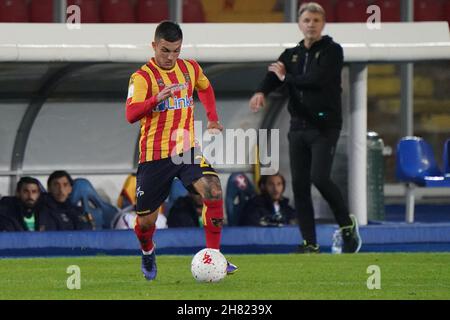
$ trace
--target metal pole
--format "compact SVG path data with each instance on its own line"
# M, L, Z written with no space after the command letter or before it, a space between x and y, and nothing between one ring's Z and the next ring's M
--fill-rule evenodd
M414 92L414 67L413 63L407 63L401 65L401 132L402 136L414 136L414 112L413 108Z
M170 20L175 22L180 23L182 22L183 14L183 1L181 0L169 0L169 18Z
M65 23L67 12L66 14L67 6L67 0L53 0L53 14L54 22L57 23Z
M413 105L414 97L414 63L405 63L401 65L401 121L401 136L414 136L414 109ZM414 210L415 204L414 185L410 183L406 184L405 201L405 206L406 210L405 215L405 219L407 223L414 223ZM404 22L412 22L414 19L414 4L413 0L401 0L401 20Z
M414 114L413 110L414 76L414 63L405 63L401 65L401 132L402 136L412 136L414 133ZM413 21L414 11L414 5L413 0L402 0L401 5L401 17L403 22L409 22Z
M410 22L414 20L414 1L412 0L401 0L401 21L404 22Z
M415 196L414 192L415 186L413 183L407 183L406 186L406 191L405 195L406 201L406 222L409 223L413 223L414 221L415 201Z
M285 19L286 22L297 22L297 12L298 0L286 0L284 9Z
M360 224L367 225L367 132L367 87L368 69L366 64L352 64L350 67L350 91L351 95L350 102L350 130L348 142L348 162L349 182L348 191L351 196L349 198L349 206L350 212L356 215Z

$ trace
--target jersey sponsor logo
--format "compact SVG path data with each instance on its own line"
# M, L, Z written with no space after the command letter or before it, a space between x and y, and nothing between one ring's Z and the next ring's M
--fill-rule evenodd
M132 84L129 86L127 99L132 98L134 93L134 84Z
M164 81L162 80L164 79L158 78L157 77L156 81L158 85L158 86L163 88L165 85Z
M152 111L155 112L163 112L167 110L176 110L184 108L188 108L192 106L193 106L193 98L191 97L183 97L181 98L177 98L173 99L173 104L169 103L172 99L167 99L159 103Z

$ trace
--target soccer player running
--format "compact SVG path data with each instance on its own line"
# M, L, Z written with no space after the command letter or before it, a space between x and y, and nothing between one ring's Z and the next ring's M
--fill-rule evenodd
M201 195L203 200L203 209L202 216L206 239L206 247L220 250L221 233L223 222L223 203L221 185L217 174L195 146L194 131L194 114L193 91L196 90L199 98L206 110L208 121L207 127L210 132L221 132L223 128L218 119L213 88L198 63L194 60L179 59L183 37L182 31L178 24L170 21L163 21L157 26L152 44L154 51L154 57L131 76L126 104L126 117L130 124L140 120L139 162L136 188L137 202L137 217L134 229L142 249L142 272L147 280L156 279L157 269L153 238L158 209L168 196L173 178L178 177L188 189ZM228 262L227 273L234 273L238 268L234 265Z

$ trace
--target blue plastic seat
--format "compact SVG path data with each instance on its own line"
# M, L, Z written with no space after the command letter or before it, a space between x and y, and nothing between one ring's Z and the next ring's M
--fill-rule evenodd
M336 18L337 22L365 22L367 19L367 15L366 11L367 7L367 1L363 0L340 0L336 6Z
M444 173L446 177L450 177L450 139L447 139L444 144L443 159Z
M170 209L178 198L183 197L188 195L188 191L184 186L181 180L177 178L175 178L172 182L170 192L168 197L164 205L164 211L166 215L169 213Z
M414 209L415 205L414 186L417 185L423 187L450 187L450 175L445 176L438 166L435 159L432 148L425 140L419 137L406 137L401 139L397 146L396 171L397 179L406 183L406 221L410 223L414 222ZM447 149L448 151L448 145L446 145Z
M9 1L2 0L0 3L0 22L29 22L29 15L28 0L7 0Z
M74 180L72 191L70 195L70 202L74 205L78 205L79 201L84 211L91 214L95 223L95 229L99 230L102 229L110 229L112 220L118 211L118 209L101 198L90 182L86 179L82 178L78 178Z
M444 14L445 16L444 7L444 2L433 0L414 0L414 21L440 21L444 20Z
M375 0L373 4L379 6L381 10L381 21L384 22L400 22L401 20L401 4L400 0Z
M423 187L450 187L450 178L445 176L438 166L431 146L423 139L419 137L406 137L401 139L397 146L397 155L396 176L401 181L410 182Z
M38 180L39 186L39 187L41 194L47 193L47 191L43 184Z
M230 175L227 183L226 192L225 204L226 208L227 220L228 226L236 226L239 224L240 216L242 210L246 202L252 197L256 195L255 189L253 185L247 176L243 173L234 173Z

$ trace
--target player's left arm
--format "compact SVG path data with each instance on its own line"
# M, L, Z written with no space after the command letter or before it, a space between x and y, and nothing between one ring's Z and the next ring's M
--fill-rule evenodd
M210 133L217 133L223 130L223 126L219 122L219 120L216 109L216 101L214 91L212 86L210 82L204 73L200 66L198 66L198 76L195 85L195 89L197 90L198 96L205 109L208 120L207 128Z

